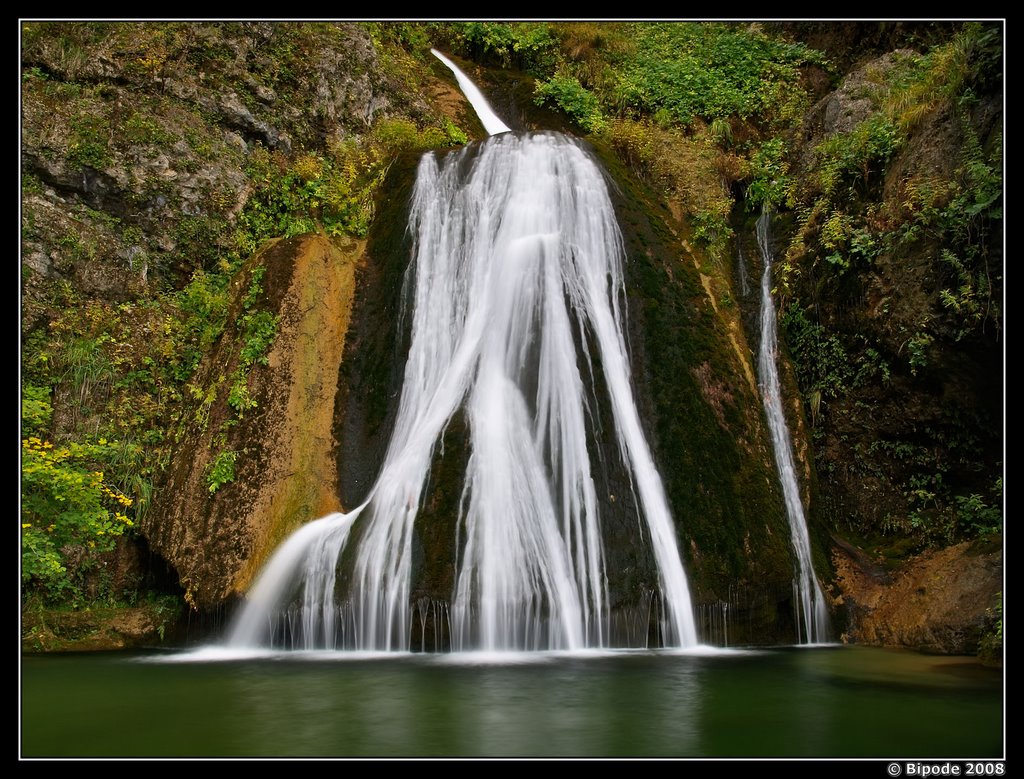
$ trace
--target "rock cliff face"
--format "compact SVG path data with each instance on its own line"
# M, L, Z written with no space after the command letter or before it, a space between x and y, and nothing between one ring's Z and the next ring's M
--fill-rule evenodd
M837 546L834 558L840 595L836 604L845 614L847 629L840 639L847 643L907 648L928 653L976 654L993 617L991 611L999 601L1003 575L1002 553L997 542L988 545L965 542L945 549L929 551L913 557L894 571L886 571L854 548Z
M231 231L255 186L249 161L256 147L285 155L321 149L364 134L380 118L399 115L421 121L432 115L425 102L382 62L366 28L355 24L191 23L26 23L22 35L22 174L27 178L25 258L38 277L69 279L84 293L121 300L186 280L196 268L211 267L218 252L230 248Z
M346 241L340 246L324 237L314 235L275 242L256 255L235 283L243 290L253 268L263 269L264 305L279 318L278 333L263 365L257 365L249 379L249 392L256 405L236 419L224 392L209 404L201 400L186 417L166 481L159 485L159 498L140 526L151 546L178 570L188 601L197 608L210 608L244 592L273 549L297 526L340 508L337 494L336 443L331 434L340 369L354 292L355 272L363 250L360 242ZM241 351L238 333L229 329L202 368L201 385L217 387L235 369ZM229 456L234 479L212 490L209 477L214 458ZM240 297L234 311L243 309Z
M842 345L844 365L827 365L823 343L794 342L795 359L816 375L821 412L816 432L816 455L833 511L864 518L865 525L885 533L904 528L895 517L909 513L908 498L917 488L940 498L943 488L975 491L986 496L1001 468L1003 343L1001 338L1002 258L1001 231L980 219L974 224L948 201L970 164L965 155L965 145L987 150L1000 143L1001 100L989 94L968 115L941 104L921 118L905 142L892 151L884 166L866 162L861 180L844 199L804 222L800 246L790 257L798 269L790 304L820 323L828 348ZM805 125L810 133L796 174L809 180L820 174L821 164L814 151L829 140L855 132L879 116L876 85L912 54L898 49L872 60L850 74L811 110ZM959 283L952 268L970 251L984 258L972 272L983 282L971 292L985 298L972 325L959 321L960 304L951 299ZM931 186L948 192L927 205L914 200ZM828 232L841 223L846 234L839 247L828 248ZM973 248L966 250L953 225L959 219L972 236ZM932 224L923 213L930 208L944 211ZM807 336L793 318L789 335ZM844 241L861 242L864 249L842 247ZM836 384L821 393L824 377ZM930 504L923 512L939 513Z

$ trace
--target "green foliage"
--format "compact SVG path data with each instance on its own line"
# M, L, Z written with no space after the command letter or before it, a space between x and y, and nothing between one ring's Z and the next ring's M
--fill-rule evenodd
M191 377L203 356L207 354L222 332L227 321L229 298L226 277L220 274L212 274L199 269L183 290L173 297L173 302L179 313L176 317L167 317L165 325L174 342L170 359L174 379L182 383Z
M804 310L796 305L789 305L779 320L793 359L800 388L805 397L817 394L820 403L821 398L838 398L844 393L853 375L853 368L846 349L837 336L828 334L823 326L810 320Z
M872 263L881 250L881 242L871 231L864 227L852 228L849 240L849 254L863 266Z
M95 43L106 37L110 32L113 26L110 22L31 21L22 23L21 28L23 48L35 45L38 40L56 39L67 46L74 45L83 46Z
M290 166L283 155L269 153L259 146L249 158L249 176L254 181L255 189L240 215L235 240L237 248L242 256L254 253L266 241L272 238L292 236L317 230L317 218L322 215L326 189L331 191L329 219L332 225L339 222L358 232L363 228L360 219L361 202L349 196L356 171L347 166L338 174L318 155L303 155Z
M840 194L840 188L845 184L851 188L858 183L866 183L876 178L883 167L903 142L903 136L895 122L882 113L874 113L847 133L835 133L820 144L817 150L820 160L819 184L825 198Z
M461 146L466 144L470 141L468 135L449 118L445 117L442 120L442 127L445 137L446 143L438 145L457 146Z
M237 324L241 330L242 347L240 352L239 365L233 374L228 396L228 403L235 411L238 419L242 419L246 411L258 406L257 401L249 394L248 383L252 367L257 364L268 365L268 351L276 337L280 318L264 310L246 312L240 317Z
M834 210L831 215L826 219L820 230L820 241L822 246L827 249L838 249L844 246L849 239L851 227L851 218L845 214Z
M978 653L980 659L986 662L1001 664L1002 660L1003 638L1003 610L1002 605L1003 597L1001 591L994 606L986 611L986 625L985 632L980 641Z
M493 63L505 69L512 68L527 71L535 75L544 75L550 71L556 54L556 41L547 22L468 22L454 25L446 24L451 29L441 32L445 37L452 36L451 43L476 61Z
M967 537L986 536L1001 532L1002 528L1002 511L1001 507L1002 493L1002 478L996 480L991 492L993 503L989 503L984 496L974 493L965 496L961 495L955 497L957 522L960 532Z
M785 142L780 136L765 141L752 154L749 162L750 178L746 193L747 206L752 210L759 210L765 205L775 208L791 203L793 182L789 176Z
M119 126L118 133L121 140L130 145L135 144L153 146L167 146L175 142L175 137L165 129L150 116L139 112L134 112Z
M405 151L424 151L435 148L442 148L462 145L468 142L468 136L449 119L444 117L439 127L429 126L420 128L409 119L401 118L385 119L377 123L371 133L366 150L366 162L372 167L383 165L386 169L396 154Z
M79 403L74 412L76 416L86 415L94 410L93 404L94 396L102 396L104 391L110 384L114 375L114 369L107 355L106 345L112 340L109 333L101 332L95 335L89 334L78 337L73 336L64 343L64 348L57 356L54 362L58 380L70 386L73 395Z
M49 389L28 384L23 384L21 392L22 435L44 435L49 428L52 415L52 409Z
M698 117L709 121L730 116L758 119L767 124L792 122L799 119L806 98L800 84L800 66L812 62L822 62L820 54L802 45L778 40L748 26L702 22L690 23L634 23L627 28L635 43L634 54L620 64L616 74L615 103L623 108L652 114L663 108L673 120L684 126L690 125Z
M991 90L1002 77L1002 42L998 25L970 22L962 25L950 41L936 47L924 55L913 55L903 58L887 76L881 86L883 93L883 109L904 129L912 129L926 116L944 105L960 110L976 100L976 89Z
M101 464L110 459L115 445L103 438L91 443L72 443L57 446L36 436L30 436L22 440L21 504L22 582L39 588L51 597L74 595L80 584L80 577L98 553L111 549L117 536L123 534L133 523L124 512L133 501L105 479ZM68 557L74 557L77 563L73 566Z
M132 500L131 510L124 513L136 523L147 511L152 493L152 478L169 452L165 433L175 420L181 395L174 374L179 368L181 316L165 314L170 305L166 299L140 303L109 304L83 301L62 295L51 302L63 312L23 342L23 436L34 436L64 447L91 445L102 439L102 450L94 449L94 469L105 473L104 482ZM52 437L50 398L59 398L63 404L59 441ZM82 566L76 563L68 568L75 577Z
M950 544L978 538L987 538L1002 532L1003 524L1002 497L1002 478L997 478L987 497L979 493L951 495L941 473L918 472L909 478L907 494L910 529L926 543Z
M236 321L241 343L238 367L232 375L232 382L228 395L228 403L235 411L238 419L242 419L246 411L258 406L257 401L249 394L248 383L252 368L255 364L268 365L268 352L278 333L279 318L268 311L254 308L262 294L262 279L266 270L265 266L259 266L253 271L248 289L242 301L243 312Z
M955 313L960 321L956 336L957 341L970 334L988 315L990 307L993 303L991 293L991 282L982 270L978 270L975 275L960 258L947 248L943 248L940 253L940 260L954 271L958 285L953 289L942 289L939 293L943 306Z
M535 101L538 106L552 103L568 115L570 119L587 132L597 132L607 124L602 115L598 99L593 93L583 87L575 77L557 74L545 81L537 81L535 85Z
M386 21L388 22L369 22L365 24L375 45L379 49L386 43L397 44L407 51L420 54L431 47L427 24L415 22Z
M965 125L965 142L962 162L952 181L941 184L934 182L908 183L904 189L903 207L910 214L899 228L886 236L881 249L894 251L928 240L939 247L935 253L935 266L942 285L937 293L938 301L949 316L954 340L984 334L987 330L997 337L1001 327L1001 269L989 256L990 239L1002 221L1002 184L1001 155L997 144L989 159L984 156L972 131Z
M692 216L694 236L713 258L719 258L725 255L727 241L732 235L729 217L733 202L717 167L718 157L704 137L693 137L678 128L664 128L651 121L612 120L604 134L612 148L633 172L667 197L680 201L686 212Z
M268 364L267 353L277 334L279 318L267 311L262 310L243 314L239 322L242 332L243 345L240 356L241 365L247 368L257 363L264 365Z
M974 135L969 133L963 165L957 171L956 185L947 206L935 213L935 226L941 230L944 245L939 254L940 268L948 285L939 292L942 305L955 315L957 341L972 333L983 332L987 322L991 324L997 333L1001 325L1001 312L998 293L1002 278L999 266L991 262L988 253L988 238L1002 219L1002 189L1001 154L998 143L991 159L986 159Z
M238 419L244 418L245 412L258 406L257 402L251 397L248 387L248 372L240 369L233 374L233 381L229 390L227 401L230 407L234 409Z
M34 78L45 82L49 77L47 73L37 66L27 68L24 68L22 72L22 81L28 81Z
M266 266L260 265L253 270L250 279L250 283L245 295L242 300L242 307L247 311L254 307L263 293L262 281L266 272Z
M236 250L243 256L254 253L267 239L293 236L322 229L329 235L365 237L374 213L374 195L395 156L402 151L446 147L465 143L468 139L465 133L447 119L438 127L418 128L412 121L400 118L380 121L369 136L361 141L353 140L333 144L327 154L307 153L291 160L278 153L271 154L259 147L249 156L249 174L255 184L255 190L242 211L235 237Z
M917 375L918 371L927 366L929 362L929 353L935 338L930 334L923 331L919 331L906 342L909 364L912 375Z
M206 479L208 491L212 494L225 484L232 482L235 478L235 465L237 461L238 453L234 451L222 451L213 460L207 472Z
M602 129L610 116L635 119L652 118L663 127L693 127L699 119L714 124L716 137L731 143L731 129L725 120L732 116L759 122L766 127L789 127L798 122L807 103L799 69L809 63L824 64L819 52L768 35L754 26L723 23L522 23L472 22L457 26L435 25L432 33L471 59L501 67L525 69L538 78L535 88L538 102L560 107L587 133Z
M227 242L223 239L228 230L227 222L221 215L210 213L192 215L184 215L178 221L174 230L176 253L179 257L182 266L212 272L225 269Z
M1001 44L992 26L967 24L950 40L925 54L893 53L868 79L871 83L861 97L871 102L866 118L847 132L835 133L817 146L814 161L794 191L799 221L784 265L793 277L794 301L813 300L815 312L840 329L852 373L844 404L833 404L818 431L828 437L830 451L818 465L822 472L836 463L871 478L853 482L860 488L893 494L884 527L917 545L944 544L993 533L1001 524L998 502L978 488L978 474L993 466L992 444L978 443L993 423L981 413L960 425L953 409L937 423L904 430L905 439L884 446L858 447L879 425L890 391L946 405L950 396L961 402L960 388L934 371L958 363L945 357L956 341L968 342L982 360L996 348L1001 329L1002 276L998 240L1002 217L1002 138L997 134L978 138L980 95L989 100L999 91ZM792 318L787 333L802 390L813 410L830 384L811 367L829 365L830 350ZM950 157L939 164L920 165L907 156L910 138L928 156L940 149ZM933 381L945 387L943 401L931 400ZM863 527L871 527L870 508L864 503Z
M876 377L881 379L882 383L889 383L891 379L891 370L889 364L874 347L866 347L864 355L858 366L854 381L854 386L864 386L870 384Z
M113 161L112 153L109 147L110 137L110 126L106 118L94 114L82 113L71 120L72 137L68 141L67 159L80 168L90 168L101 171L107 168Z

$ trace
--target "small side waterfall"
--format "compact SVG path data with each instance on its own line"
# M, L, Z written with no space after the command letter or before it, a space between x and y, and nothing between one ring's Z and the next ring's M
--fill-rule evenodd
M799 643L823 643L829 640L829 616L824 596L814 571L807 525L798 485L790 436L783 408L776 358L777 342L777 327L775 306L771 293L771 266L773 258L770 231L770 211L764 210L757 221L756 235L764 266L761 285L761 310L760 323L761 341L758 359L760 386L791 530L792 544L797 563L794 581L794 599L796 606L797 639Z
M740 294L744 299L751 293L745 258L742 247L737 245L737 265L738 277L740 288Z
M382 469L364 504L345 514L330 515L303 527L280 547L250 594L229 638L232 645L410 651L412 623L431 621L450 633L454 650L546 650L612 646L622 639L613 636L595 439L602 420L612 419L620 470L628 476L638 528L658 569L658 634L664 646L683 647L697 644L693 608L665 493L643 433L633 396L625 336L622 240L602 172L578 141L557 133L512 134L502 123L490 138L440 159L429 153L420 160L408 227L415 241L403 291L403 307L411 333L399 409ZM414 536L436 449L456 413L468 423L469 455L459 511L455 588L449 604L410 602ZM646 647L646 628L637 643Z

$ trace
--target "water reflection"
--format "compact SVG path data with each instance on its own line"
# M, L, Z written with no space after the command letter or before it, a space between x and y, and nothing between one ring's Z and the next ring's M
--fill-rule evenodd
M682 653L630 651L618 652L519 654L517 664L493 655L421 655L354 657L346 652L292 653L233 659L205 654L24 657L22 669L22 749L25 756L538 757L997 757L1002 753L1002 675L964 660L843 647L749 652L707 649Z

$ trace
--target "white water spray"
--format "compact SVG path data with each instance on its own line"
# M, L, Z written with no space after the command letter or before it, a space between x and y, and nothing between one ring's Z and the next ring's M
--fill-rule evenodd
M797 562L797 568L794 583L798 643L823 643L829 640L829 616L824 596L814 571L808 532L797 480L790 436L783 408L776 358L777 342L777 328L775 308L771 293L771 264L773 259L770 236L770 213L765 209L757 221L756 234L764 265L761 286L761 342L758 360L758 366L763 400L790 525L792 544Z
M687 647L697 643L692 607L665 493L645 439L633 397L623 326L623 247L604 177L579 143L555 132L514 136L503 124L490 139L440 160L428 153L420 161L409 222L414 245L404 293L412 333L400 404L382 470L365 503L346 515L332 515L302 528L279 549L251 593L229 639L233 646L265 645L284 632L297 647L408 651L415 614L410 603L413 534L435 451L453 414L465 413L470 447L459 517L457 575L449 613L453 650L570 650L613 645L600 503L593 473L596 384L605 390L622 469L628 474L638 516L655 560L662 603L660 631L664 646ZM337 574L340 557L352 560L340 581Z

